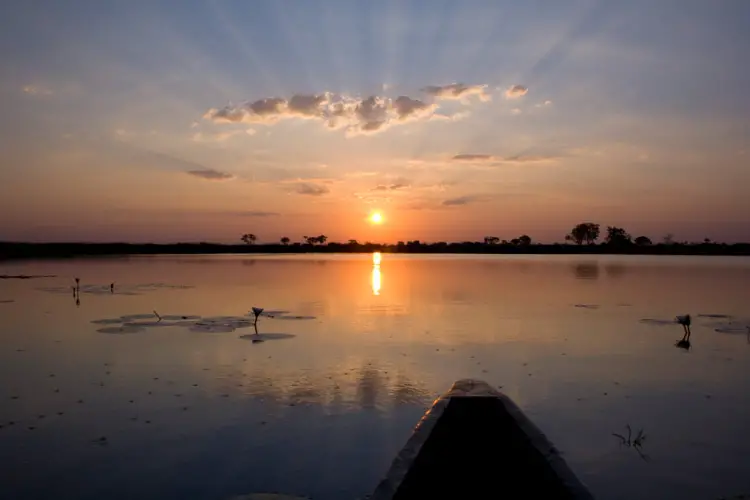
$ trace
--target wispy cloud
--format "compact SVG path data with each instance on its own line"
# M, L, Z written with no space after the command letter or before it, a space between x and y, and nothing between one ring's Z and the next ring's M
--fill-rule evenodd
M478 194L472 195L466 195L454 198L444 200L441 205L447 207L456 206L462 206L481 201L484 201L488 199L488 195Z
M487 90L488 85L468 85L461 83L454 83L452 84L437 86L433 85L427 86L421 89L425 93L437 99L452 100L465 100L470 96L474 95L483 101L487 101L491 100L491 96Z
M186 173L193 176L208 180L229 180L235 177L231 174L227 173L218 171L214 169L207 169L191 170L187 171Z
M403 189L411 187L411 182L407 179L399 178L394 180L390 183L385 184L381 184L372 189L374 191L391 191Z
M216 133L196 132L191 136L191 141L199 143L219 143L224 142L233 137L244 132L240 130L231 130L233 131L220 132ZM254 133L255 131L249 128Z
M256 211L250 210L252 211L243 211L231 212L227 214L242 217L262 217L260 218L269 217L273 217L281 215L277 212L265 211Z
M557 160L561 157L554 155L516 155L504 157L487 154L469 153L463 153L452 156L451 160L457 162L461 162L477 164L495 165L514 164L531 163L552 162Z
M528 92L528 88L522 85L514 85L506 89L505 94L506 99L514 99L519 98L525 96Z
M28 84L23 86L21 90L27 95L40 96L49 96L53 94L53 91L49 88L40 85L32 84Z
M480 162L493 161L497 159L495 156L487 154L465 153L461 154L457 154L451 158L455 161L474 162Z
M299 183L295 188L295 192L302 195L319 196L326 194L330 192L329 188L325 185L309 183Z

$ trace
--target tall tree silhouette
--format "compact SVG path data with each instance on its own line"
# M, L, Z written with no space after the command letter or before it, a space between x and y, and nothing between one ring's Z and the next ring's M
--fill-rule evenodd
M575 226L565 238L568 241L572 241L581 246L583 243L592 244L599 238L600 230L600 225L595 223L588 222L584 222Z
M257 236L256 235L251 233L247 233L247 234L242 235L241 240L242 241L247 244L250 245L254 244L257 240Z

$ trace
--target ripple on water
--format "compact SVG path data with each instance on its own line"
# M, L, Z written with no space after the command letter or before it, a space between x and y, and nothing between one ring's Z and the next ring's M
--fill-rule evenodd
M655 326L660 326L673 325L677 322L673 319L669 320L663 319L646 318L638 320L640 323Z
M599 309L600 306L597 304L576 304L573 306L577 308L590 309Z

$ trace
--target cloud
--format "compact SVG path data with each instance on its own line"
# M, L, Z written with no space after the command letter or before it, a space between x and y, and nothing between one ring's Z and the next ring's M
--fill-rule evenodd
M525 96L528 92L528 88L522 85L514 85L505 90L505 97L508 99L512 99L519 98Z
M444 200L441 204L446 207L455 206L462 206L479 201L487 200L487 195L476 195L467 195L459 197Z
M254 211L245 211L231 212L231 216L232 215L243 217L273 217L281 215L277 212L263 211Z
M324 185L308 183L301 183L296 186L295 191L296 193L304 195L316 196L320 196L329 193L330 191L328 187Z
M407 188L411 187L411 183L408 179L399 178L388 184L381 184L372 189L375 191L393 191Z
M195 132L191 137L192 142L204 143L219 143L224 142L238 134L243 132L239 130L232 130L232 131L213 133Z
M447 84L449 85L438 86L432 85L420 89L425 93L437 99L450 100L461 100L465 101L469 96L476 95L482 101L487 101L491 100L491 96L487 91L487 85L468 85L460 83Z
M23 86L21 90L26 94L30 95L39 96L49 96L53 94L52 90L48 88L39 85L30 84Z
M415 121L446 120L456 121L467 117L468 113L455 113L451 115L435 114L439 107L438 102L429 102L403 95L393 98L372 95L366 98L355 97L350 95L326 92L318 94L295 94L288 99L280 97L271 97L238 104L230 104L221 108L211 108L203 115L204 119L220 124L240 123L270 125L286 119L306 119L317 120L331 130L344 130L347 135L373 134L385 130L391 126ZM453 84L444 86L429 86L422 89L436 101L447 99L463 100L469 96L476 95L483 101L489 100L490 96L486 91L486 85L476 85Z
M187 174L208 180L229 180L235 177L231 174L227 173L208 168L203 169L195 170L190 170L186 172Z
M496 156L488 154L466 153L454 155L451 159L453 161L472 163L480 163L494 166L512 164L534 163L551 162L558 160L560 156L550 155L516 155L505 157Z
M465 154L458 154L452 157L452 160L457 161L478 162L493 161L497 159L495 156L486 154L463 153Z
M514 108L511 110L511 114L516 115L520 115L522 112L523 111L519 108Z

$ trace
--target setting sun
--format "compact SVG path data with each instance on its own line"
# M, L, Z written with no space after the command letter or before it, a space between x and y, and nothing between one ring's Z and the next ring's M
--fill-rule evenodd
M376 224L382 224L384 219L383 218L382 214L379 212L375 212L371 214L369 219L371 223Z

